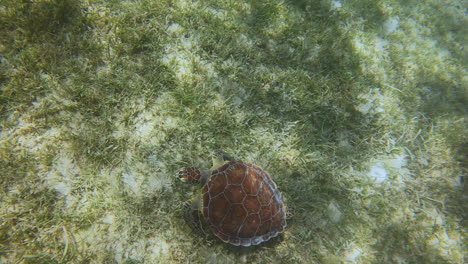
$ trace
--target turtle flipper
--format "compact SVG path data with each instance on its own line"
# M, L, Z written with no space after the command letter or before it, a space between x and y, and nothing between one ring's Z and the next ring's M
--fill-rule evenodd
M218 150L215 151L214 156L215 156L219 159L223 161L231 161L235 160L235 158L229 154L223 151L218 149Z
M232 156L221 150L216 150L213 155L213 166L210 170L214 170L220 167L226 163L228 161L233 161L234 159Z
M193 200L187 201L183 204L183 216L185 221L192 231L199 236L206 236L210 232L206 229L206 225L203 221L203 216L201 211L200 210L200 202L197 198Z

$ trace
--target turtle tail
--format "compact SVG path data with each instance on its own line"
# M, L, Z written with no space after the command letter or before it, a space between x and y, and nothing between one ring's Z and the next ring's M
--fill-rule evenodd
M194 183L199 183L201 179L202 175L201 171L197 168L191 167L189 168L185 168L178 172L178 174L177 174L179 179L185 182Z

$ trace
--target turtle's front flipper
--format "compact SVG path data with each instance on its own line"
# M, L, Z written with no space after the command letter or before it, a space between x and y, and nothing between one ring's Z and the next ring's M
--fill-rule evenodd
M224 165L228 161L234 160L233 159L231 156L224 152L220 150L216 150L213 154L213 165L211 169L211 171L212 171Z
M214 170L220 167L226 163L227 161L231 161L235 160L232 156L220 150L216 150L213 155L213 166L210 170Z
M216 150L214 155L218 158L222 160L223 161L231 161L235 160L235 158L229 154L223 151L218 149L219 150Z
M205 236L207 235L208 231L205 226L203 220L203 216L200 210L200 203L199 199L195 199L185 202L183 205L183 213L184 219L185 221L192 230L195 233L200 236Z

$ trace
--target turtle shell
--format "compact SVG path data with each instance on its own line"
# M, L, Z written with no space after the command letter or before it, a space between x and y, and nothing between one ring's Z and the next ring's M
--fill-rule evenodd
M276 185L265 171L256 165L239 161L232 161L213 171L209 180L203 189L203 214L214 234L225 242L235 245L249 246L258 244L278 235L286 226L285 213L284 205Z

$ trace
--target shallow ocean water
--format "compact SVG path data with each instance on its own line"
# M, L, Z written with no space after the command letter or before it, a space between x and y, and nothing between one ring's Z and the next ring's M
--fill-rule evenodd
M10 1L0 4L0 195L0 263L464 263L466 232L466 138L467 90L465 45L467 36L466 4L462 1L276 1L161 1L57 0ZM244 248L227 245L203 229L192 228L184 218L184 204L200 195L201 186L184 184L175 177L180 168L191 166L210 169L212 152L221 149L244 161L259 165L269 173L281 192L291 217L282 236L257 246Z

